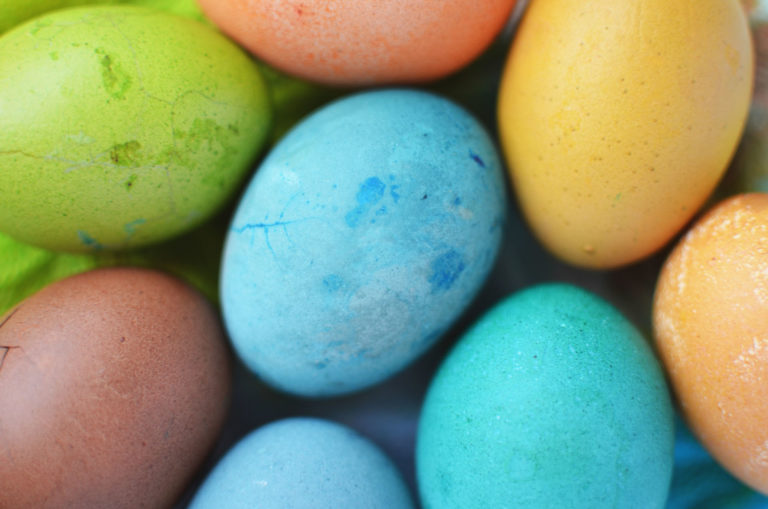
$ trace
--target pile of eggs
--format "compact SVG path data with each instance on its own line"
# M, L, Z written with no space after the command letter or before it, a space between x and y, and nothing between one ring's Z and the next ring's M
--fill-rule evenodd
M732 0L596 0L376 1L114 0L4 1L0 16L0 507L383 508L629 507L768 506L768 323L768 196L761 150L768 146L768 104L757 67L766 46L760 23L766 5Z

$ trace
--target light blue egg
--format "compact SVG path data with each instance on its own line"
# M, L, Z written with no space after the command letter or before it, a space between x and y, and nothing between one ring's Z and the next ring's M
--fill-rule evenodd
M251 433L234 446L214 468L193 499L188 509L413 509L414 505L407 487L391 461L371 442L347 427L327 421L313 418L293 418L274 422Z
M281 390L307 396L326 396L356 391L383 380L409 363L438 339L469 304L487 277L499 248L506 205L505 184L497 151L484 128L460 106L433 94L411 90L385 90L357 94L328 105L304 120L272 150L247 188L230 227L223 257L221 292L224 319L235 349L243 361L266 381Z
M425 509L549 508L593 509L606 508L664 508L673 468L673 411L667 387L658 362L642 336L614 307L592 294L571 285L549 284L526 289L501 302L474 325L444 361L429 389L420 418L416 452L419 491Z

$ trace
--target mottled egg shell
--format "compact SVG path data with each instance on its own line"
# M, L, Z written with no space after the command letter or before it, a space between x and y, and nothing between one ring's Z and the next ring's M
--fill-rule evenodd
M738 0L654 0L639 2L552 0L531 2L512 45L500 87L498 116L503 148L518 199L532 229L545 246L564 261L584 267L607 268L634 262L658 250L684 226L714 189L734 151L747 116L754 73L752 44L745 14Z
M440 0L385 0L354 2L339 0L307 0L300 2L279 2L263 0L198 0L205 14L226 33L263 60L284 71L310 80L339 85L362 85L378 83L417 82L439 78L459 69L479 55L502 29L512 10L516 0L485 0L481 2L458 0L447 2Z
M666 261L657 285L653 315L657 345L683 412L692 430L714 457L734 475L761 492L768 494L768 371L768 207L768 194L756 193L736 196L720 203L692 227Z
M502 172L495 148L483 127L462 109L447 100L422 91L385 90L355 95L328 105L300 123L268 155L243 196L228 232L222 263L221 296L225 322L237 353L252 370L278 389L308 396L331 395L354 391L383 380L418 356L444 332L473 298L489 272L499 246L506 202Z
M26 243L57 250L80 251L133 247L159 241L192 228L214 212L234 192L265 139L270 115L266 89L255 63L229 40L198 22L139 6L91 6L53 12L17 27L0 38L0 169L0 230Z
M174 503L214 443L227 411L230 383L229 360L221 326L209 302L190 287L162 273L140 269L103 269L84 273L50 285L26 300L0 320L0 507L76 508L107 507L113 508L168 507Z
M610 304L577 287L561 284L546 284L524 290L499 303L468 331L444 362L430 386L420 417L416 454L419 491L425 509L445 509L475 507L664 508L673 465L673 411L661 369L643 337Z
M292 418L271 423L249 434L234 446L214 468L193 499L189 509L248 508L270 509L299 508L328 509L347 508L386 509L414 509L413 503L407 487L393 464L377 446L351 429L329 421L312 418Z

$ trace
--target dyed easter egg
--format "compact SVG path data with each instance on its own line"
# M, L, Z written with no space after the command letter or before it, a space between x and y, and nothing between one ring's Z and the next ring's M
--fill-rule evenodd
M230 363L223 330L213 307L194 289L165 274L141 269L99 269L65 279L43 288L0 319L0 508L108 508L170 507L179 497L216 440L229 407Z
M55 250L86 251L134 247L160 241L187 231L215 212L238 186L267 135L270 114L267 93L255 63L229 40L198 22L139 6L93 6L56 11L17 27L0 38L0 169L0 230L21 241Z
M358 390L382 380L402 368L437 340L472 300L488 274L499 246L506 204L502 172L495 148L484 128L465 111L446 99L421 91L387 90L358 94L330 104L302 121L270 152L246 190L228 231L222 263L221 296L226 326L239 357L268 383L282 390L309 396L334 395Z
M563 261L584 267L609 268L634 262L658 250L674 236L700 208L721 178L735 149L747 116L754 73L753 50L745 12L738 0L653 0L641 3L606 0L547 0L531 2L515 37L500 86L498 113L501 139L516 194L530 226L543 244Z
M661 369L643 337L610 304L579 288L563 284L546 284L524 290L499 303L468 331L445 360L429 388L420 417L416 455L419 490L424 509L443 509L477 507L664 508L673 466L673 411Z
M734 475L761 492L768 494L768 389L765 381L768 376L768 204L768 193L756 193L736 196L720 203L696 223L680 242L665 263L657 285L653 315L657 346L680 404L682 412L694 433L713 456Z
M349 508L388 509L414 509L413 503L407 487L393 464L376 445L347 427L324 420L312 418L292 418L271 423L251 433L239 442L220 460L196 494L189 509L211 509L225 507L233 509L258 507L264 509L303 508L324 509Z
M339 85L363 85L385 83L421 82L442 77L466 65L481 53L501 30L511 13L516 0L486 0L479 2L464 0L443 1L439 0L379 0L375 2L351 2L339 0L306 0L300 3L257 0L198 0L205 14L226 33L264 61L284 71L310 80Z

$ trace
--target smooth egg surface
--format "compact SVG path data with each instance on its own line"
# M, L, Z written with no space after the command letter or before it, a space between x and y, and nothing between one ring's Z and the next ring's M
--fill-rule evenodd
M198 0L205 14L226 33L260 58L286 72L309 80L338 85L361 85L420 82L440 78L466 65L480 54L501 30L511 13L516 0L486 0L479 2L464 0L422 0L415 2L408 0L386 0L353 2L338 0L306 0L298 3L269 0Z
M271 423L252 432L235 445L214 468L196 494L188 509L247 509L255 507L262 509L328 509L349 508L372 509L415 509L410 494L400 474L391 461L377 446L351 429L330 421L313 418L290 418Z
M477 507L664 508L673 467L673 411L663 374L647 342L627 320L608 303L580 288L564 284L543 284L520 291L495 306L465 334L440 367L429 388L420 416L416 454L417 478L424 509L443 509Z
M768 387L765 382L768 377L768 196L763 192L735 196L722 202L697 221L676 247L665 263L657 284L653 314L656 343L685 417L691 429L711 454L735 476L763 493L768 494Z
M742 6L738 0L654 0L639 2L543 0L531 3L515 36L500 86L498 111L501 142L518 199L533 232L550 251L568 263L591 268L612 268L637 261L658 250L672 238L701 207L722 176L735 149L747 117L754 74L754 57L748 23Z
M0 508L108 508L170 507L179 497L217 438L228 408L230 385L230 363L223 332L215 311L201 295L187 285L160 272L138 269L99 269L65 279L46 287L21 303L0 320Z
M246 190L229 229L222 262L221 293L224 318L234 346L243 361L268 383L282 390L308 396L332 395L355 391L381 381L410 362L439 338L471 301L489 273L499 247L506 208L505 186L497 151L483 127L464 110L449 101L429 93L407 90L387 90L357 94L330 104L302 121L270 152Z
M255 63L231 41L201 23L145 7L131 6L89 6L52 12L21 25L0 37L0 166L3 172L0 181L0 231L21 241L50 249L81 252L130 248L157 242L192 229L219 209L241 182L267 136L271 111L265 85Z

